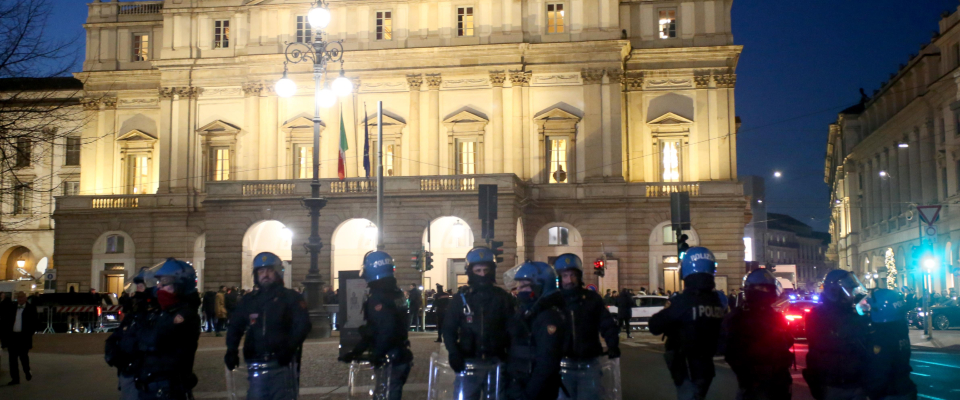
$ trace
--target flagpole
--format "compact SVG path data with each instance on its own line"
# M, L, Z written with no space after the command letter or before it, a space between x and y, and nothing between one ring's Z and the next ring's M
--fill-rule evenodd
M377 153L377 221L376 223L378 232L377 237L377 249L382 251L384 247L383 232L383 195L384 191L383 182L383 164L382 159L383 155L382 151L383 147L382 111L382 101L378 101L377 108L377 131L378 138L377 142L378 146Z

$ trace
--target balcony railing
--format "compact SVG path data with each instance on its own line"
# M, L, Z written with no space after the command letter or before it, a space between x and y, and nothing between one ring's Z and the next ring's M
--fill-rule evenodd
M242 183L242 189L243 196L270 196L291 195L295 194L296 185L293 183L281 183L274 182L270 183Z
M646 190L646 197L669 197L671 193L680 192L689 192L691 196L699 196L699 191L700 187L699 183L647 183Z
M136 2L94 2L88 4L88 14L87 23L104 23L127 22L162 21L163 1L138 1Z
M330 193L372 193L376 192L376 180L368 180L363 180L335 181L330 183Z
M135 3L121 3L120 5L118 14L123 15L155 14L161 13L163 6L163 2L137 2Z
M97 209L129 208L137 208L139 204L139 197L120 197L113 196L109 197L96 197L92 199L92 208Z
M460 177L456 178L420 178L420 191L471 191L476 190L476 178L467 178Z

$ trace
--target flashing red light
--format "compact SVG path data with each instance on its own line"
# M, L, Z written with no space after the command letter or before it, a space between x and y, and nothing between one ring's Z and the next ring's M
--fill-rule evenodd
M98 317L102 315L102 308L98 306L97 309L97 315Z
M792 315L787 315L785 316L787 320L792 321L794 321L798 319L802 319L804 317L801 315L794 315L790 314Z
M805 311L803 312L807 312L807 313L811 311L812 310L808 308L803 310Z

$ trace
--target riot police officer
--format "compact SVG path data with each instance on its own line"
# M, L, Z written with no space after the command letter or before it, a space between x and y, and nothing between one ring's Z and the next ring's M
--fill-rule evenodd
M684 292L675 295L668 301L663 309L650 318L649 325L650 332L655 335L666 334L666 347L664 356L677 390L678 399L704 399L715 374L713 358L717 351L721 325L726 312L715 288L714 276L716 271L716 263L712 252L703 247L694 247L687 251L681 261L681 273L684 283Z
M137 332L137 349L140 359L140 370L136 382L139 400L192 399L192 389L198 381L192 370L200 332L200 316L196 313L200 303L196 285L196 274L192 266L182 261L169 257L154 274L158 281L156 294L159 311L147 314L143 320L143 324Z
M582 262L579 256L569 253L558 256L554 263L554 268L560 277L562 288L560 292L563 300L563 310L567 323L567 332L566 343L563 350L563 383L567 391L561 394L560 399L600 399L601 368L599 358L604 353L599 339L601 334L607 345L609 359L614 359L620 357L619 340L619 327L605 305L602 298L598 293L584 288Z
M794 343L793 336L782 314L771 308L781 293L780 284L768 269L757 269L744 278L745 305L728 314L723 323L723 344L726 360L736 375L739 385L738 400L789 400L791 396L792 377L789 370L794 360L793 354L790 350Z
M138 332L141 328L146 317L157 310L156 299L152 290L148 290L148 283L145 278L147 271L144 267L133 280L135 291L133 296L131 309L124 317L119 326L107 339L105 345L105 359L107 364L118 369L119 388L121 400L136 400L138 396L135 380L139 373L141 360L138 356L137 345Z
M509 321L508 329L510 338L509 356L507 364L507 398L511 400L557 400L561 384L560 364L562 357L564 343L567 339L567 323L560 308L564 305L562 297L557 293L556 274L547 263L526 261L517 271L514 278L517 284L517 298L519 306L516 312Z
M511 295L501 288L495 286L496 263L494 254L488 247L475 247L466 254L468 285L461 288L458 294L454 295L444 320L443 335L443 342L449 354L449 365L458 374L455 385L461 389L464 400L476 400L481 395L483 384L488 376L480 370L490 371L506 358L508 339L505 333L508 319L514 314L514 300Z
M911 400L917 398L917 387L910 377L912 369L909 364L911 351L906 314L907 310L905 300L901 294L889 289L877 289L867 298L870 309L871 325L869 345L870 352L863 379L869 398L877 400Z
M814 308L806 317L806 329L808 340L807 368L803 371L803 375L811 390L812 395L817 399L844 400L858 400L865 399L865 394L861 380L861 374L864 367L863 362L867 357L867 344L869 324L867 317L860 315L855 306L865 296L865 292L858 279L849 271L837 269L829 272L824 279L821 305Z
M240 364L239 347L241 339L245 334L243 353L247 366L249 385L247 399L287 400L296 398L299 386L295 364L301 347L311 329L306 303L300 294L283 286L282 275L282 260L274 253L264 252L256 255L253 261L253 272L254 282L258 289L244 296L229 321L226 339L227 350L224 360L228 369L233 370Z
M367 283L370 293L363 307L365 324L360 328L361 340L352 351L339 358L343 362L349 362L360 358L369 349L371 353L369 359L372 365L378 368L389 365L390 374L387 400L401 400L402 389L409 375L413 358L408 339L408 318L404 295L394 276L394 262L390 255L382 251L373 251L364 256L362 276Z

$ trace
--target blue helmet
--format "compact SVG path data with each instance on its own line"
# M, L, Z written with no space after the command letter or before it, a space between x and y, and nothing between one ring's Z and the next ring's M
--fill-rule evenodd
M683 280L692 274L703 273L715 275L716 271L716 262L713 253L705 247L692 247L686 251L681 261L681 275Z
M466 262L468 267L478 264L486 263L490 265L494 268L496 267L495 256L492 251L492 250L486 247L478 246L469 251L466 256Z
M749 293L754 292L764 292L769 293L771 298L779 297L782 291L782 285L768 269L757 269L745 276L743 282L743 288L747 297L754 297ZM763 298L762 294L758 297Z
M570 253L566 253L557 257L554 263L554 268L558 274L562 271L571 269L580 272L581 276L583 272L582 262L579 256L575 254Z
M557 281L557 275L554 269L544 262L525 261L518 269L514 277L514 281L521 280L529 280L533 283L537 297L541 297L554 292L558 290Z
M833 302L838 302L857 303L865 294L865 290L855 275L849 271L840 269L834 269L827 273L824 279L823 286L823 295L826 300Z
M283 269L283 261L276 254L269 252L261 252L254 257L253 262L253 276L255 284L259 285L259 279L257 275L257 270L264 268L269 268L273 269L279 273L281 273ZM280 282L282 282L281 278Z
M193 267L189 264L171 257L166 260L154 274L155 278L162 283L173 283L177 290L178 294L191 294L197 292L197 276Z
M392 258L388 253L381 251L373 251L368 253L364 256L363 263L363 268L362 275L367 283L394 276L394 262Z
M903 296L895 291L888 289L877 289L872 294L867 301L870 306L871 320L876 323L881 323L892 322L905 319L907 310Z

